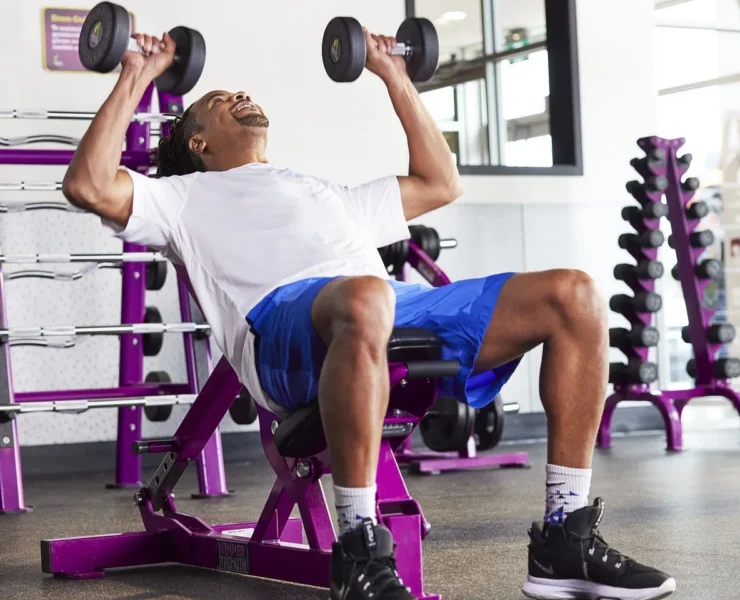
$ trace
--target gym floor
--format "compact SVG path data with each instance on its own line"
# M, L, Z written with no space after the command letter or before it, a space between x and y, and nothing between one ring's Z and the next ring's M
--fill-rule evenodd
M592 495L602 495L608 504L601 531L613 546L676 576L679 585L674 598L692 600L737 598L740 585L738 532L740 528L740 466L737 428L719 431L695 432L685 435L686 452L666 455L663 436L657 434L617 439L611 451L597 451ZM105 578L82 581L57 580L40 572L39 539L138 530L142 528L129 491L108 491L103 486L110 478L109 472L82 476L26 477L26 499L37 507L33 514L0 516L0 597L4 600L52 600L245 599L326 599L327 591L214 572L173 566L110 572ZM427 589L443 595L446 600L521 600L520 586L526 574L526 527L542 513L545 445L540 443L505 447L529 451L533 468L450 473L435 477L407 477L410 491L418 498L433 528L424 545ZM253 464L227 464L228 482L239 494L219 500L199 501L188 499L195 486L194 468L181 481L178 508L216 523L256 519L274 478L266 461Z

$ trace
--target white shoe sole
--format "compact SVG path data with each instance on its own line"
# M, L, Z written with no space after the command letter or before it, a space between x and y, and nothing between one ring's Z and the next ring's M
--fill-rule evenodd
M672 578L665 581L660 587L637 589L621 588L598 584L583 580L562 580L539 578L529 576L522 589L525 596L538 600L568 600L572 599L591 600L657 600L669 597L676 590L676 581Z

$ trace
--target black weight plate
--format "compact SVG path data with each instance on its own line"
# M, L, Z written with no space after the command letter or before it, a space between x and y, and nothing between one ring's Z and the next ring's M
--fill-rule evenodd
M258 416L257 407L248 391L242 387L241 391L236 397L229 410L230 415L235 423L241 425L249 425L255 422Z
M474 428L474 433L476 437L476 447L478 451L484 451L489 450L497 446L500 442L504 429L504 420L505 416L502 397L498 394L491 403L477 411Z
M350 82L358 79L365 67L367 51L365 35L359 22L351 17L336 17L327 24L322 41L322 59L327 74L334 82Z
M425 18L408 18L400 26L396 35L396 41L411 46L412 52L406 59L407 72L412 81L427 81L433 76L437 68L439 57L439 46L437 32L432 22Z
M198 31L179 25L168 32L176 46L174 62L166 71L155 80L156 85L158 90L175 95L183 95L191 91L198 81L204 69L206 58L206 45L203 37Z
M78 49L78 53L81 63L86 69L104 73L110 72L118 66L127 48L131 33L130 15L125 8L110 2L101 2L92 8L85 19L81 30Z
M156 291L162 289L165 284L167 275L167 262L158 261L156 262L150 262L146 264L146 281L145 285L147 290L152 291Z
M155 356L161 351L164 339L164 333L147 333L142 335L142 340L143 354L146 356ZM146 307L143 323L163 323L162 317L160 311L155 307Z
M144 406L144 413L148 420L155 422L161 422L165 421L171 416L172 410L172 406ZM163 371L155 371L148 373L145 379L145 383L171 383L171 379L167 372Z
M468 440L472 434L475 416L475 411L466 405L462 404L455 397L439 397L432 409L422 420L419 427L425 445L431 450L438 452L458 451L465 448Z

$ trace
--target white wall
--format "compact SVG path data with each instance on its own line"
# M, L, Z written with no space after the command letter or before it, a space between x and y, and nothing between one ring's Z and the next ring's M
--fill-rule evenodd
M634 176L628 160L637 154L636 138L654 133L655 115L651 58L652 6L643 0L578 0L581 100L585 173L584 177L465 177L465 196L456 204L421 220L460 240L460 247L443 255L440 262L454 279L501 271L572 267L590 272L607 297L624 289L610 277L613 265L629 258L615 245L618 234L629 229L619 218L619 209L630 201L623 184ZM326 21L337 14L354 14L372 30L394 32L403 16L403 2L326 1L318 3L280 1L253 3L210 2L205 12L202 3L131 0L125 6L136 14L138 29L157 33L182 23L201 30L208 44L208 60L203 78L186 100L192 100L212 88L245 89L264 107L272 122L269 152L272 162L345 183L405 170L407 159L405 139L380 82L366 73L353 85L338 85L326 78L320 58L320 41ZM113 76L45 72L41 67L40 15L44 2L32 1L10 3L0 24L0 47L5 85L0 88L0 108L50 108L64 110L95 110L113 86ZM6 290L12 325L116 322L119 316L117 275L104 274L83 285L38 282ZM28 350L12 352L17 390L114 385L117 374L117 345L111 340L90 341L75 351ZM0 217L0 243L4 252L73 251L116 251L121 245L101 230L93 217L32 214ZM25 415L19 420L22 444L115 439L115 410L99 410L79 416ZM507 397L520 402L525 410L540 410L537 388L539 356L528 356L505 390ZM0 122L0 137L36 132L82 134L83 124L53 122ZM178 379L184 377L180 341L168 339L162 355L146 362L146 370L165 367ZM0 179L59 179L63 169L0 167ZM172 278L168 287L153 298L168 320L177 316ZM175 411L175 418L163 426L146 425L143 435L167 435L183 412ZM65 7L88 7L92 4L68 0ZM235 428L227 416L225 429ZM4 194L0 201L17 200Z

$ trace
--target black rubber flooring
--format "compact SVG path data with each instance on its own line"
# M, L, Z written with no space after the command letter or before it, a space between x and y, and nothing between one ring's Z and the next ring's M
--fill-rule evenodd
M607 540L624 553L663 569L677 578L679 588L673 598L688 600L740 599L740 511L740 435L734 430L687 433L684 453L666 454L661 435L616 440L612 451L597 451L592 494L604 496L608 507L601 529ZM105 578L82 581L57 580L40 572L39 539L78 536L142 529L129 490L105 490L110 472L83 476L26 477L26 501L37 508L30 514L0 516L0 599L5 600L147 600L151 599L228 600L327 599L327 591L211 571L172 566L110 572ZM540 518L543 506L544 444L505 447L529 451L533 468L450 473L435 477L406 477L410 490L419 499L433 530L424 544L426 588L448 599L521 600L520 586L526 574L526 529L531 520ZM201 516L208 522L223 523L257 519L274 477L265 461L254 464L227 465L228 482L238 493L232 497L205 501L189 500L189 493L195 488L194 471L186 475L177 490L178 510Z

